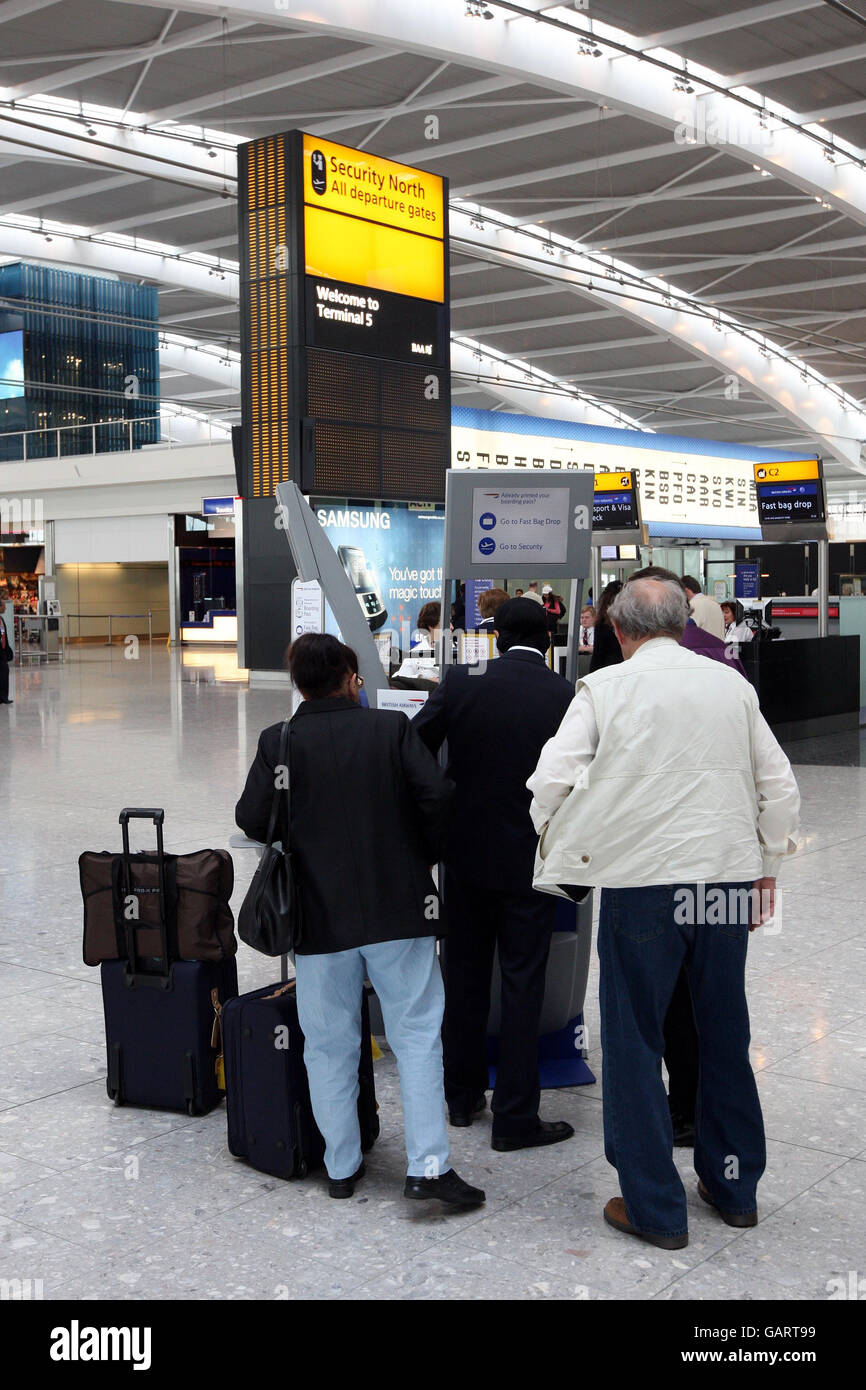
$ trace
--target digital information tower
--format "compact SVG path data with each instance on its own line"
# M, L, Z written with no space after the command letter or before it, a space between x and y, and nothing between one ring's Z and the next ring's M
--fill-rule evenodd
M286 546L273 493L280 482L296 482L307 495L357 500L442 502L450 459L450 405L447 181L438 176L295 130L242 145L238 148L242 412L238 473L242 498L241 527L239 662L254 669L279 670L290 630L291 612Z

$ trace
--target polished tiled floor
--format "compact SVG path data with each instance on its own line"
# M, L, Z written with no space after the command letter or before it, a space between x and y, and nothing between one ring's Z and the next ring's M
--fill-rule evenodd
M486 1209L460 1217L408 1206L399 1195L403 1168L398 1091L391 1054L376 1063L383 1135L369 1159L369 1175L351 1202L330 1202L319 1177L289 1185L255 1173L227 1154L222 1109L202 1118L111 1107L104 1092L101 1002L97 973L81 964L81 911L76 861L82 848L117 848L121 805L165 805L168 848L227 844L237 797L261 727L282 714L284 695L214 678L209 664L181 671L179 655L157 649L129 662L120 648L77 653L64 669L16 672L16 704L0 711L0 819L5 837L0 873L0 1279L41 1280L45 1298L492 1298L827 1299L829 1279L866 1270L866 939L862 907L866 888L866 771L827 743L826 761L797 767L804 800L804 841L784 872L781 931L753 936L749 964L754 1059L768 1132L769 1164L759 1191L762 1222L755 1231L733 1232L696 1198L688 1153L679 1159L690 1196L690 1245L680 1253L663 1253L614 1233L601 1222L601 1207L618 1186L603 1156L600 1085L543 1095L543 1115L573 1121L576 1137L549 1150L500 1156L489 1148L489 1116L454 1137L454 1166L488 1190ZM268 982L274 967L240 947L241 989ZM587 1004L592 1064L600 1070L594 969ZM253 870L252 856L238 852L236 905Z

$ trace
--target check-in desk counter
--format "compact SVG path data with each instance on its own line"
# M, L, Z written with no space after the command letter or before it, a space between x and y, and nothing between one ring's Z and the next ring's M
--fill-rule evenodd
M748 676L758 692L761 710L781 742L859 728L860 703L860 638L855 636L830 636L825 638L808 638L745 643L739 648L739 655Z

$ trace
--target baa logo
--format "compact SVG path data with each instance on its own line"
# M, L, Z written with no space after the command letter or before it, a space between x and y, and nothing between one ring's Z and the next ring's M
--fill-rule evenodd
M314 150L311 155L311 171L313 191L318 195L323 195L327 188L326 158L321 150Z

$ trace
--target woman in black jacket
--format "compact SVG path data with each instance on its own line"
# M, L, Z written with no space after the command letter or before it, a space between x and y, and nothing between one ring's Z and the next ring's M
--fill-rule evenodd
M326 1142L325 1159L332 1197L350 1197L363 1171L357 1109L361 1000L364 977L368 975L380 998L387 1036L399 1065L409 1166L403 1195L414 1198L436 1197L464 1207L481 1204L485 1194L463 1182L449 1166L440 1035L444 995L435 944L439 929L439 899L429 866L438 859L453 787L401 712L365 710L359 704L361 682L355 653L330 635L304 634L289 649L289 671L304 700L291 721L287 755L289 788L279 823L284 844L290 845L300 901L301 930L295 953L298 1008L314 1114ZM236 822L251 838L264 840L278 768L280 725L273 725L260 735L257 754L236 809Z
M607 585L603 591L599 603L594 628L593 650L589 668L589 673L607 666L622 662L623 658L619 643L608 615L611 604L623 587L621 581L613 581Z

